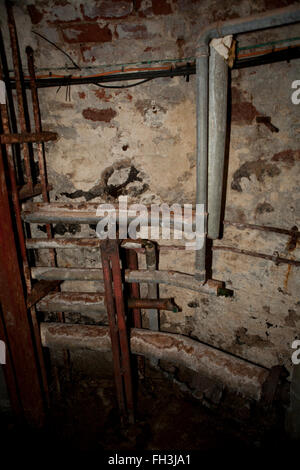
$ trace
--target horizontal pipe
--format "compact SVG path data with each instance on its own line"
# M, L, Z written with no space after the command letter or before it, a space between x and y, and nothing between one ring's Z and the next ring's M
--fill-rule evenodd
M222 22L216 22L203 29L200 34L198 40L198 47L207 46L212 39L223 37L229 35L233 35L280 26L296 23L300 21L300 10L299 6L290 6L272 10L243 18L239 18Z
M277 233L291 236L296 237L300 237L300 230L299 232L296 226L295 230L291 229L290 230L271 226L260 225L230 221L224 220L222 224L227 225L233 226L239 229L248 229L262 231L273 232Z
M154 79L164 77L172 78L176 76L182 76L187 78L191 75L196 74L196 68L194 64L191 64L166 70L152 71L145 71L130 73L111 74L106 76L94 77L83 77L75 78L69 75L62 78L50 78L36 79L37 88L45 88L72 85L78 85L102 83L108 83L132 80ZM232 68L235 69L244 68L297 59L300 57L300 47L294 46L281 50L246 58L236 59ZM30 80L25 78L24 83L26 88L30 88ZM15 89L15 81L11 77L10 82L12 88Z
M31 267L31 274L33 279L44 280L50 280L79 281L103 281L103 272L101 268L71 268L49 267Z
M204 293L218 295L218 290L224 287L224 282L209 279L205 285L201 285L195 280L194 276L187 274L174 271L154 270L127 270L125 272L125 281L130 283L133 282L142 283L167 284ZM31 274L33 279L44 280L83 280L81 281L95 280L102 281L103 277L102 269L98 268L68 268L46 267L31 267Z
M25 143L29 143L44 142L53 141L57 140L59 134L52 132L27 133L25 131L24 133L16 134L1 134L0 137L0 143L3 144Z
M97 224L105 215L96 215L101 203L83 203L85 202L69 203L65 202L61 203L55 203L29 202L24 204L22 213L22 217L25 222L32 223L37 223L60 222L68 223ZM166 226L169 218L163 219L162 211L158 211L158 215L151 211L151 207L147 206L147 213L142 219L142 214L139 214L139 218L140 224L150 227L150 223L158 223L160 227ZM195 210L192 211L192 220L185 216L183 208L180 214L170 213L170 227L174 227L174 222L180 222L185 229L185 225L189 230L191 224L195 230L196 214ZM118 205L112 206L110 210L105 210L105 213L110 213L115 215L117 222L121 216L127 218L128 222L136 219L137 215L137 211L133 209L129 205L127 209L120 212ZM197 216L202 216L199 212Z
M104 299L104 294L94 293L59 292L51 293L38 302L37 309L44 312L78 312L82 313L105 314L106 318L106 311Z
M128 301L128 307L131 308L139 308L152 310L153 309L172 311L176 314L179 310L179 309L174 302L174 298L153 298L155 299L149 298L129 298ZM150 313L152 312L148 312L148 314Z
M32 187L34 188L32 188L27 184L18 189L18 195L20 200L25 200L38 195L42 194L43 190L42 184L38 183L37 184ZM47 191L49 191L52 189L52 185L47 185Z
M283 258L276 254L272 255L268 255L263 253L255 252L248 250L239 249L234 247L226 246L215 246L211 248L214 251L226 251L253 257L260 258L272 261L277 265L282 264L287 264L296 266L300 266L300 261L291 259Z
M43 298L52 291L57 290L57 289L61 283L61 281L49 281L41 280L34 284L32 289L30 293L27 298L27 308L31 308L32 307Z
M131 353L145 356L149 358L158 360L163 359L178 365L182 365L200 374L207 376L234 391L255 400L260 400L263 386L269 375L269 370L259 366L182 335L133 328L130 332ZM111 342L108 328L100 326L65 324L57 323L41 323L41 338L43 346L55 349L66 349L75 350L79 348L107 352L111 351Z
M84 247L85 248L96 248L100 246L101 240L97 238L57 238L53 239L39 238L34 238L32 239L26 239L26 248L29 249L43 249L43 248L47 249L51 248L56 249L71 249Z

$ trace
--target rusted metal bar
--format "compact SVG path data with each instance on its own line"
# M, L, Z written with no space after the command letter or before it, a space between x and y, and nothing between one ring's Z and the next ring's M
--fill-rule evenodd
M61 283L61 281L49 281L41 280L34 284L30 293L28 297L27 298L27 307L30 308L32 307L44 297L52 291L58 288Z
M146 257L146 266L149 271L154 271L158 269L157 254L156 246L152 241L147 241L144 245ZM157 308L153 308L148 312L149 324L149 329L155 331L159 331L159 314ZM157 299L158 295L158 285L154 283L148 283L148 295L149 299Z
M22 134L28 133L29 129L27 127L25 112L24 93L22 81L22 68L20 58L16 28L13 12L13 8L10 1L6 0L6 5L8 20L8 24L11 43L12 55L14 68L17 98L19 118L20 128ZM23 143L23 152L25 168L27 183L32 190L33 186L31 168L31 158L29 148L27 143ZM12 143L10 140L6 143ZM15 136L18 138L18 135Z
M134 422L134 407L131 372L131 365L128 340L125 312L123 293L123 288L120 265L119 250L119 244L117 240L109 240L105 248L109 250L109 254L111 263L111 268L114 292L114 296L118 329L121 353L121 360L127 408L129 420L130 422Z
M1 209L0 226L0 298L3 318L10 349L20 397L25 418L30 423L36 426L40 426L43 424L45 415L43 395L41 384L39 378L39 367L36 360L28 316L15 242L9 202L2 157L1 146L0 148L0 205Z
M128 298L128 307L130 308L147 309L151 310L155 309L171 311L175 313L179 311L179 309L175 303L173 298L155 299L130 298L129 300Z
M224 220L223 224L226 225L230 225L235 227L239 229L252 229L262 231L274 232L277 233L291 236L295 236L300 237L300 231L291 229L291 230L279 228L277 227L268 226L252 224L244 223L237 222Z
M106 241L101 244L101 253L105 291L105 302L107 311L109 326L109 331L111 342L111 348L113 357L114 375L118 402L120 411L123 416L125 416L127 411L126 408L126 399L124 394L123 381L121 358L121 353L116 316L112 280L111 263L107 248L108 241Z
M49 240L42 238L35 238L31 239L26 239L26 247L29 249L58 248L63 249L84 247L89 248L100 247L101 240L97 238L60 238ZM121 243L122 248L133 250L138 253L145 253L145 250L142 246L142 242L130 240L126 240L126 243ZM158 252L165 252L173 250L177 251L182 251L186 249L184 245L163 245L161 246L157 246Z
M22 200L28 199L38 195L42 194L42 186L39 182L38 184L34 185L32 191L27 185L27 184L20 188L18 190L19 199ZM52 189L52 185L47 185L47 191L49 191Z
M44 142L55 141L58 137L57 133L53 132L42 132L30 133L24 131L23 133L17 134L0 135L0 144L24 144L29 143Z
M12 200L15 214L15 218L20 249L23 265L24 278L28 292L30 293L31 289L31 282L30 271L28 263L25 242L25 238L21 216L21 211L18 190L16 179L14 160L11 152L10 145L5 145L10 183ZM45 367L40 340L40 335L37 327L36 314L35 308L33 306L30 310L35 336L35 342L38 354L45 395L47 403L49 404L49 396L46 369ZM10 131L8 111L7 110L6 104L1 104L1 116L4 135L8 135ZM0 79L3 79L2 66L0 62ZM31 189L30 184L26 186Z
M296 266L300 266L300 260L294 260L280 257L278 253L276 252L272 255L262 254L264 253L254 252L249 250L239 249L234 247L226 246L215 246L211 248L214 250L212 251L225 251L244 255L259 258L265 259L271 261L273 261L276 265L283 264L287 264Z
M206 376L245 396L255 400L261 400L263 386L269 375L268 369L227 353L208 345L179 334L156 332L144 329L130 329L130 347L133 354L143 355L149 358L164 359L177 365L181 365ZM108 328L99 326L45 323L41 323L41 334L43 346L56 349L60 349L66 346L70 349L85 348L106 352L111 350L111 345Z

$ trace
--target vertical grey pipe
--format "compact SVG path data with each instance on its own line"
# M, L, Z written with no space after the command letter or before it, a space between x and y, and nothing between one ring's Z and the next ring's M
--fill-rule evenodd
M157 256L156 247L154 243L150 241L145 243L146 264L148 270L157 270ZM148 309L149 329L153 331L159 331L159 318L157 309ZM149 283L148 286L148 299L158 299L158 288L157 284Z
M208 238L215 239L219 238L223 185L223 179L225 151L227 120L227 109L228 67L224 58L216 51L214 47L210 47L209 68L209 109L208 148Z
M264 13L245 18L241 18L222 23L216 23L205 28L199 37L196 64L197 110L197 157L196 165L197 177L196 204L203 204L205 212L207 212L208 149L208 56L209 54L208 45L211 39L233 34L245 33L245 32L265 29L286 24L292 24L300 21L300 8L293 6L274 10ZM204 243L202 248L196 251L195 276L200 282L204 283L206 279L205 254L206 256L206 234L204 234Z
M196 173L197 181L196 204L202 205L202 208L205 215L205 220L203 238L203 243L202 248L196 251L196 257L195 276L201 283L205 283L206 279L206 265L205 261L206 257L206 232L207 222L206 218L207 208L207 193L208 171L208 92L208 60L209 48L207 47L200 50L200 53L196 60L196 76L197 98L197 160Z

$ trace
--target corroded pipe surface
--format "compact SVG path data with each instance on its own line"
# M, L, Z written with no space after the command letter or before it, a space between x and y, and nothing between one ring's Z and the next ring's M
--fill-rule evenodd
M233 390L245 396L258 401L262 395L262 387L269 375L269 370L189 338L178 334L155 332L143 329L131 329L130 339L131 353L143 355L149 358L163 359L178 365L182 365L198 373L203 374ZM79 325L52 323L41 323L41 337L43 346L51 348L86 349L91 349L103 352L107 352L111 350L109 331L107 327L103 327L87 325Z

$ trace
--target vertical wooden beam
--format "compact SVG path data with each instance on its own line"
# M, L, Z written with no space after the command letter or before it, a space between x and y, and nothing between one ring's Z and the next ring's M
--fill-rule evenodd
M25 420L31 425L39 427L43 425L45 416L43 393L40 381L40 373L36 357L29 318L25 299L12 221L1 149L0 146L0 300L2 308L2 318L6 334L5 341L10 352L10 357L15 376L16 385L8 383L8 388L17 386L19 396ZM11 397L16 395L15 390L9 390Z

